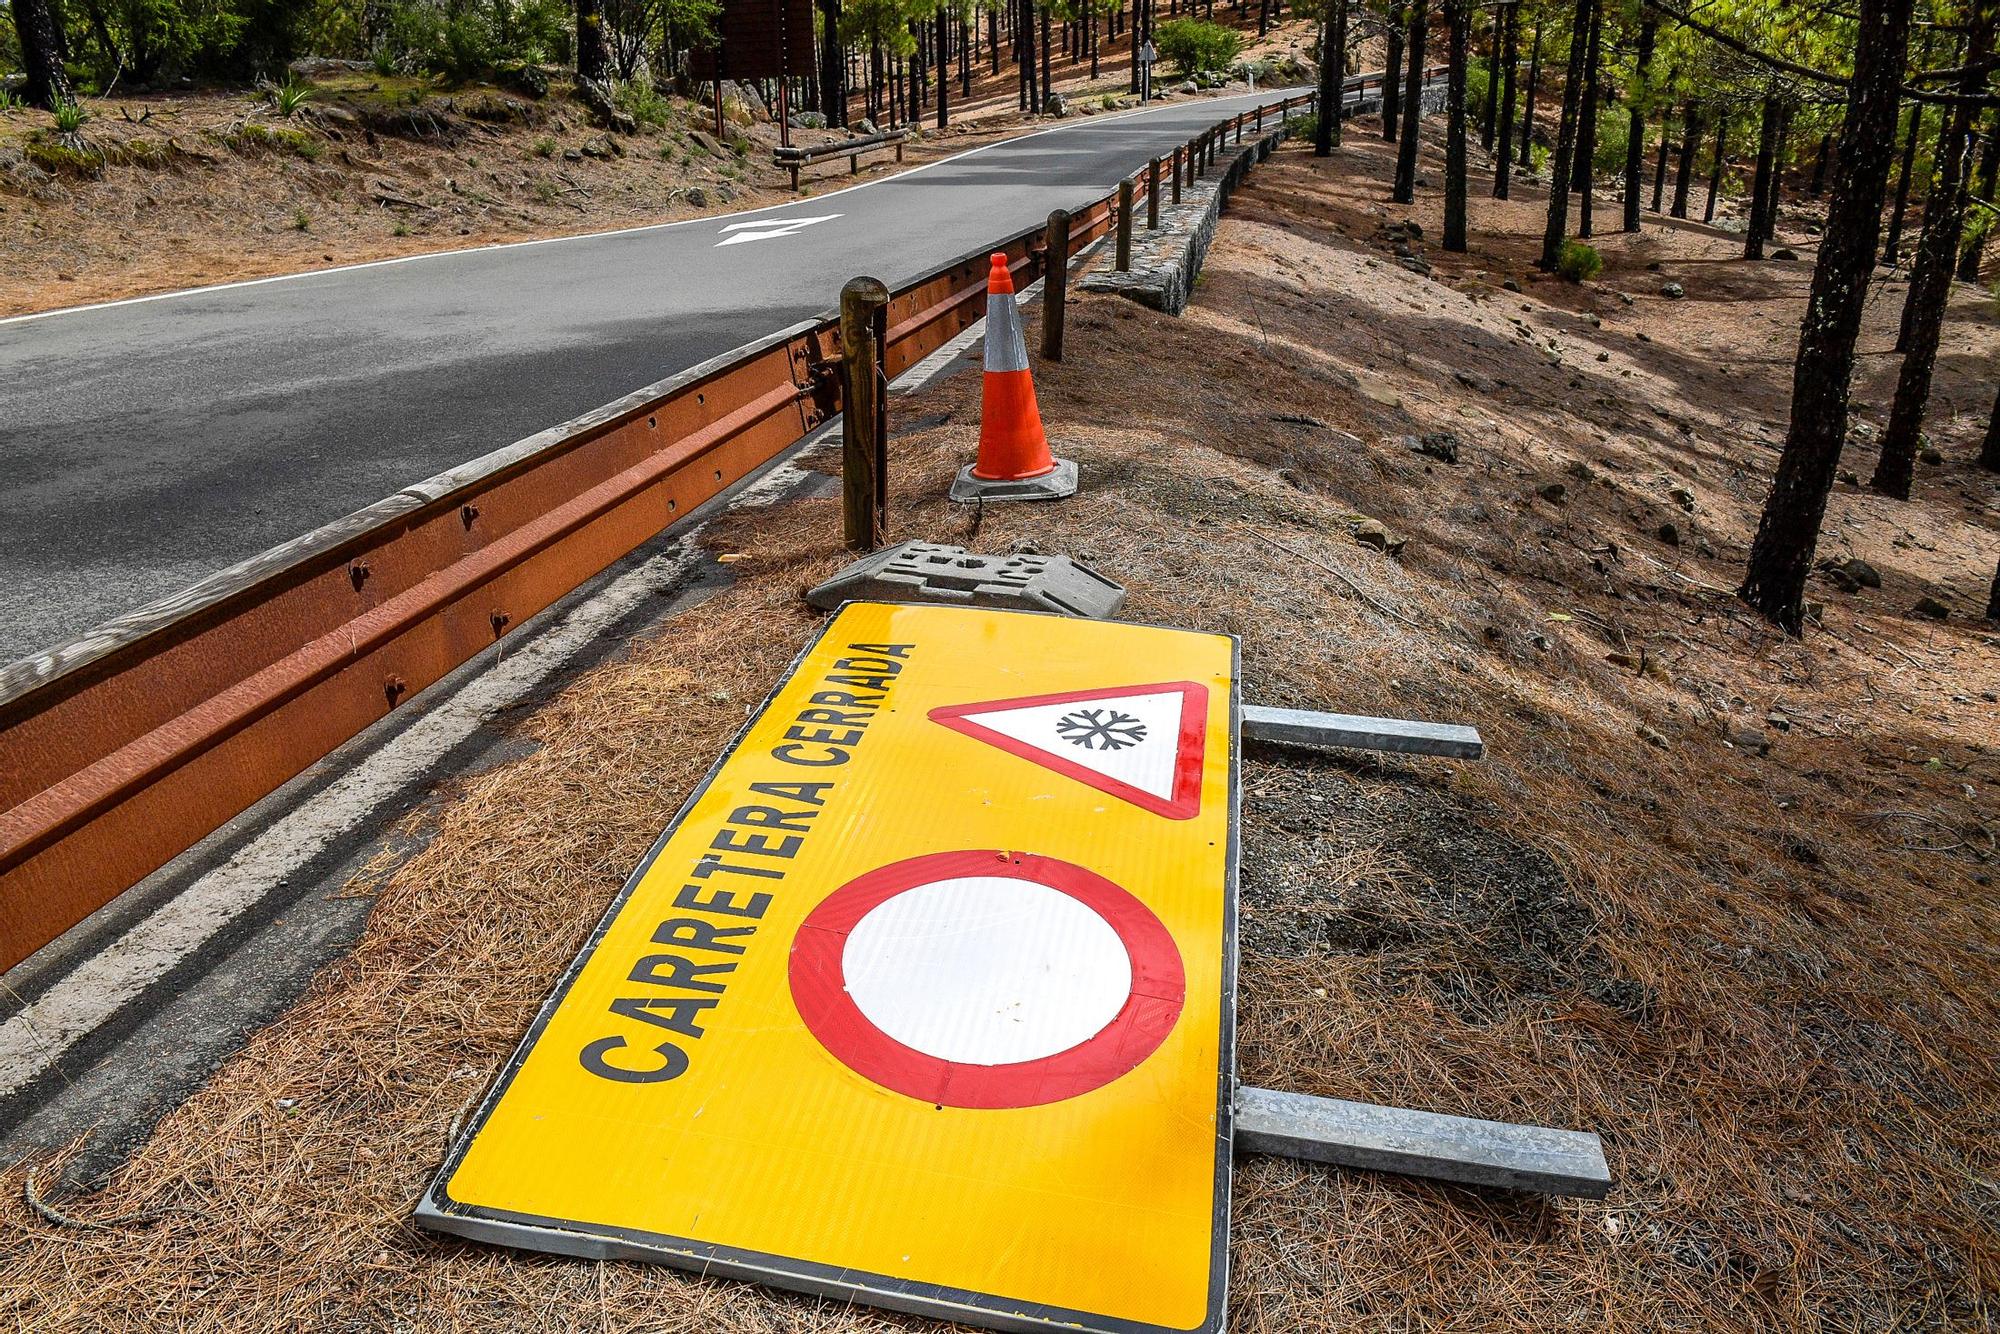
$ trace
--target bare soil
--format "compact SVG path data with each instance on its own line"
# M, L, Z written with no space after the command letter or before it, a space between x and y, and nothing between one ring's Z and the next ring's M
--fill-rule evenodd
M1600 238L1606 273L1582 287L1532 275L1540 200L1474 204L1472 255L1428 253L1430 278L1401 268L1381 223L1413 216L1435 236L1434 190L1414 212L1387 206L1388 154L1357 134L1328 162L1289 148L1251 176L1222 225L1194 306L1178 321L1108 296L1075 302L1064 363L1036 367L1050 435L1083 469L1075 500L970 513L942 497L976 437L979 378L958 374L895 409L893 534L1075 554L1131 586L1126 616L1241 635L1249 699L1477 724L1489 747L1480 763L1254 754L1245 768L1241 1078L1261 1085L1601 1132L1619 1186L1605 1203L1557 1201L1260 1159L1241 1163L1233 1219L1232 1330L1255 1334L1351 1329L1984 1329L2000 1315L2000 1073L1998 626L1976 621L2000 544L2000 481L1970 462L2000 343L1989 302L1963 292L1946 341L1929 463L1909 504L1840 488L1824 547L1874 563L1882 588L1814 593L1825 605L1802 642L1773 633L1731 597L1775 454L1808 262L1742 262L1729 234L1681 226ZM935 1326L636 1266L541 1258L424 1237L407 1220L450 1135L628 870L816 621L799 594L842 564L837 498L731 519L709 535L737 582L519 722L536 749L447 793L421 850L353 887L376 898L367 934L292 1013L253 1040L96 1195L62 1201L70 1226L27 1208L19 1170L0 1179L0 1313L31 1329L880 1330ZM1899 288L1872 304L1858 413L1880 423ZM1457 463L1412 451L1406 435L1454 433ZM1396 557L1356 540L1367 517L1408 542ZM1910 614L1922 595L1950 608L1943 623Z
M318 75L306 105L284 117L263 94L216 90L85 99L90 117L75 140L58 134L48 113L29 110L0 111L0 317L197 286L437 251L630 227L777 204L798 198L771 158L781 134L768 113L729 123L715 136L712 105L666 96L658 119L629 135L608 132L562 89L541 100L482 85L448 89L429 79L337 71ZM1011 66L995 78L982 62L968 100L954 79L951 127L936 129L933 110L899 165L891 151L872 154L851 177L844 159L813 166L803 180L805 195L896 172L1055 122L1018 111ZM1078 118L1128 107L1126 40L1104 43L1099 79L1090 79L1088 62L1055 61L1052 81ZM1293 20L1251 44L1245 55L1298 57L1311 43L1311 24ZM794 129L793 142L810 145L844 137L835 131ZM1186 99L1243 93L1241 86L1166 96ZM850 114L865 110L857 92Z

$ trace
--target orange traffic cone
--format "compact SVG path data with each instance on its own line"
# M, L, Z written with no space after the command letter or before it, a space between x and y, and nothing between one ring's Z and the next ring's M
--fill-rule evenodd
M1076 464L1052 457L1040 416L1006 256L997 252L991 256L981 426L977 461L960 471L949 492L951 500L1047 500L1067 497L1077 490Z

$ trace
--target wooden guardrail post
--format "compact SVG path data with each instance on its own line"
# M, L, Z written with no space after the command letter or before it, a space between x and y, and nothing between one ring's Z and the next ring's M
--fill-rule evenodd
M1147 205L1148 205L1147 224L1149 230L1158 230L1159 220L1161 172L1161 159L1156 156L1149 161L1148 172Z
M862 277L851 280L842 290L840 324L842 343L843 536L848 548L870 552L881 546L886 534L886 385L883 370L886 312L890 292L875 278Z
M1131 265L1132 217L1134 201L1134 184L1130 177L1120 181L1118 192L1116 246L1116 271L1129 273Z
M1182 179L1184 167L1184 148L1177 146L1172 154L1171 171L1171 203L1180 204L1182 197Z
M1047 220L1046 241L1046 257L1042 303L1042 355L1045 360L1059 363L1062 359L1071 219L1069 211L1058 209L1051 212Z

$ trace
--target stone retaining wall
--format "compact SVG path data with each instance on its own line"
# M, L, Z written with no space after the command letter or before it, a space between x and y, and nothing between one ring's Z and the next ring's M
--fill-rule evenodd
M1116 293L1175 316L1183 312L1191 296L1193 285L1214 235L1223 201L1251 166L1267 157L1286 135L1281 126L1246 141L1221 167L1183 189L1181 204L1167 203L1171 187L1164 163L1159 229L1147 230L1142 219L1134 219L1130 272L1115 271L1112 244L1108 242L1097 263L1080 279L1083 290Z

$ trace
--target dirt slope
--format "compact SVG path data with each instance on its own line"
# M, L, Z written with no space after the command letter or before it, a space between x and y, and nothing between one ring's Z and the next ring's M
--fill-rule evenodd
M1084 557L1132 586L1127 616L1240 634L1251 699L1476 723L1490 746L1482 763L1254 756L1245 771L1242 1078L1310 1092L1601 1131L1620 1186L1605 1204L1559 1202L1254 1160L1236 1178L1232 1329L1254 1334L1350 1329L1972 1329L2000 1314L1996 1214L2000 911L1995 911L2000 631L1973 621L2000 542L1995 479L1970 468L1974 400L1991 394L1994 318L1968 301L1953 324L1940 380L1939 465L1925 465L1910 505L1841 489L1827 547L1874 563L1882 589L1824 593L1824 619L1801 644L1768 632L1729 596L1771 464L1806 265L1730 260L1731 239L1692 229L1605 240L1605 279L1582 289L1528 277L1537 200L1475 208L1476 254L1408 273L1384 233L1387 157L1361 140L1328 165L1289 149L1255 174L1222 227L1194 308L1176 321L1108 297L1076 303L1065 364L1037 370L1050 431L1084 470L1074 501L969 514L941 497L974 438L979 378L964 374L897 408L892 531L998 550L1023 542ZM738 582L521 723L535 751L450 793L419 853L356 889L377 897L361 946L177 1113L99 1196L66 1204L81 1219L172 1210L107 1232L56 1226L21 1205L18 1174L0 1179L0 1311L32 1329L868 1330L935 1326L639 1268L542 1259L424 1238L405 1221L459 1113L499 1063L627 870L814 623L798 594L842 563L835 498L715 531ZM1895 293L1872 309L1861 415L1879 421ZM1398 558L1356 540L1365 515L1408 542ZM1453 433L1457 462L1409 449L1405 435ZM1918 596L1944 600L1949 621L1912 618Z

